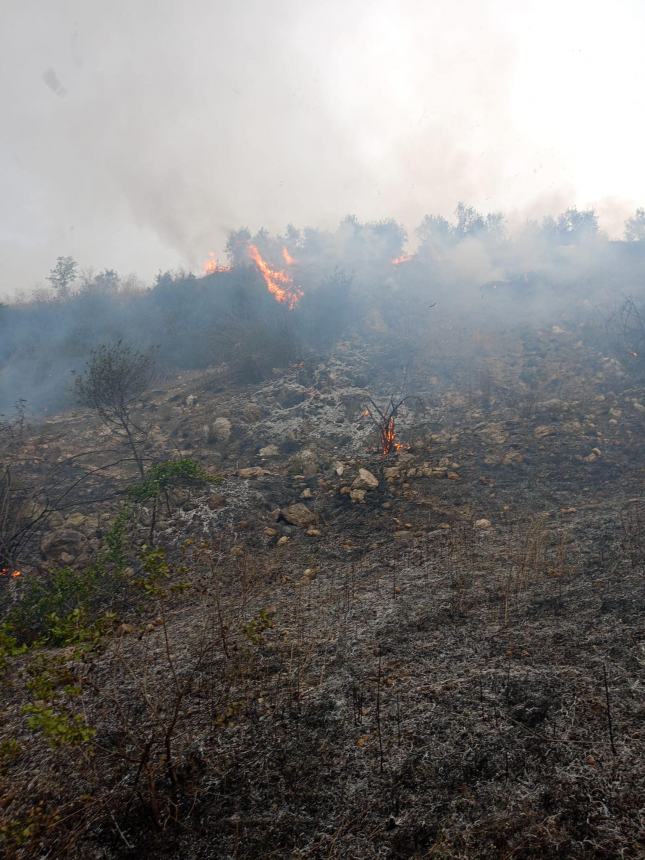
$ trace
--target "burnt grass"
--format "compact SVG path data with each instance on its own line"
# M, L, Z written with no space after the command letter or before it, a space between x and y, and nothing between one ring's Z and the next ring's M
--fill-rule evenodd
M72 645L9 657L2 700L2 835L7 857L134 858L606 858L642 856L643 581L645 550L643 485L645 393L641 382L572 326L480 335L457 347L450 337L410 356L400 341L371 338L342 343L324 360L303 362L258 385L229 384L217 370L169 380L150 395L140 413L153 428L149 457L193 456L224 479L220 485L182 492L162 517L157 538L168 562L160 588L124 607L98 646L80 651ZM21 708L34 698L26 681L37 656L76 687L74 698L57 691L56 708L81 715L96 733L86 743L54 745L26 722ZM38 451L34 476L83 448L100 451L94 417L68 413L31 428L23 443L23 457ZM374 435L361 417L365 396L389 395L404 364L415 401L401 418L398 437L409 446L385 459L373 450ZM86 471L105 465L65 499L71 509L110 522L127 469L103 453L82 459ZM22 578L51 576L52 566L34 543ZM360 503L348 494L360 466L380 481ZM316 518L309 529L287 522L285 507L303 502ZM231 420L231 436L223 440L203 428L220 415ZM146 511L130 529L133 548L146 541ZM19 600L23 581L4 588L5 606ZM79 562L100 547L100 530ZM257 454L266 445L276 445L277 453ZM243 478L249 465L265 470Z

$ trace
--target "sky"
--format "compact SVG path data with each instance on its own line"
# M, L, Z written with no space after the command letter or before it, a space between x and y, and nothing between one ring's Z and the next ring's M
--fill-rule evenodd
M72 255L83 268L112 268L150 281L159 270L184 268L199 271L210 250L221 254L228 230L244 226L281 231L289 224L331 227L350 212L363 221L394 217L412 231L426 213L451 215L460 199L484 211L504 210L511 225L570 207L595 207L605 231L619 237L624 219L645 203L645 55L640 44L645 27L645 3L641 0L514 0L126 0L0 0L0 297L42 286L57 256Z

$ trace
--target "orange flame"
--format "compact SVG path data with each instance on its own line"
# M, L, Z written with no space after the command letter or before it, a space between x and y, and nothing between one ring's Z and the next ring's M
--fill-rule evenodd
M382 453L385 455L389 454L395 447L397 443L396 442L395 422L393 417L390 418L387 424L382 430L381 434L382 448Z
M391 265L399 265L408 262L414 259L414 255L405 254L391 260Z
M217 257L214 252L210 251L208 255L208 259L203 263L203 273L207 275L216 274L214 273L230 271L230 267L219 264Z
M296 261L291 255L289 251L286 247L283 247L282 252L282 256L284 261L287 266L291 266L295 265Z
M287 273L283 271L271 268L261 255L258 249L254 244L249 244L249 255L262 275L268 290L278 302L286 303L289 309L293 310L298 302L303 296L302 290L294 286L292 277Z
M8 576L12 578L16 578L21 576L22 572L18 570L9 571L9 568L0 569L0 576Z

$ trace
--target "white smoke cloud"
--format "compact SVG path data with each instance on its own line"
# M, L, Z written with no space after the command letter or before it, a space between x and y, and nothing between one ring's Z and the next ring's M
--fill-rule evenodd
M642 5L631 2L510 3L500 0L427 3L420 0L272 0L170 2L166 0L100 3L83 0L4 0L0 48L0 157L0 295L41 281L58 255L73 254L83 265L137 271L148 278L160 267L197 266L210 249L221 250L227 230L243 225L281 230L288 221L329 226L350 211L365 219L395 216L412 229L427 211L449 215L461 198L485 210L507 209L515 222L574 204L598 205L611 230L620 232L620 220L645 199L639 140L643 129L642 62L635 35L645 15Z

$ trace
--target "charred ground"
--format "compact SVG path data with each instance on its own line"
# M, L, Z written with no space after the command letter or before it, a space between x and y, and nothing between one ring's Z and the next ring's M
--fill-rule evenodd
M149 429L145 455L151 462L192 460L203 470L200 480L172 489L157 515L151 547L151 508L145 500L118 519L136 475L90 414L69 412L14 434L12 452L21 486L72 487L23 545L19 578L2 578L3 606L15 634L5 649L2 834L9 856L114 857L637 857L642 846L642 622L645 506L642 499L645 398L640 379L582 322L513 326L442 319L439 310L426 341L404 339L374 319L323 357L311 355L253 385L236 382L226 367L169 378L144 399L138 417ZM383 458L365 404L385 402L404 380L411 397L397 419L398 452ZM35 647L27 629L30 614L53 612Z

